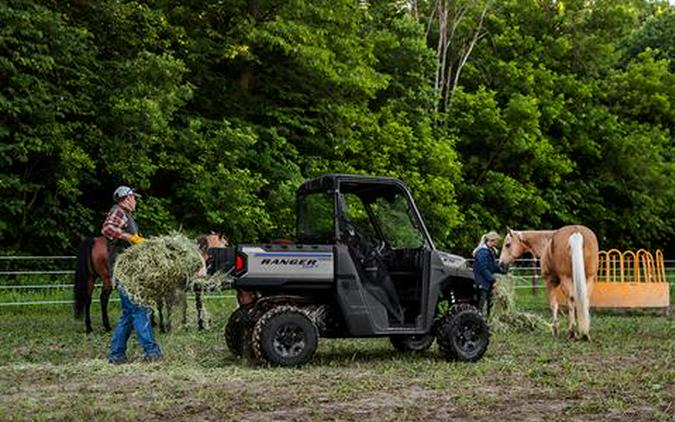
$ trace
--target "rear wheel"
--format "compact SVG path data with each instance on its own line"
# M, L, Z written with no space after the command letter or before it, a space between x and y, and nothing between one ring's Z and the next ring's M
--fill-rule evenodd
M252 327L252 320L247 307L238 307L231 315L225 329L225 339L227 347L235 356L240 357L244 354L244 346L247 340L247 335Z
M389 337L391 343L396 350L400 352L423 352L429 349L432 345L435 339L434 334L422 334L420 335L394 335Z
M252 341L254 356L259 361L282 366L292 366L304 364L312 358L318 345L318 330L315 324L306 311L294 306L285 305L275 307L266 312L256 323L253 330Z
M489 342L489 328L484 318L475 307L467 304L453 305L448 312L439 322L437 334L437 340L441 354L445 359L450 360L468 361L473 362L478 361L484 354L487 349Z

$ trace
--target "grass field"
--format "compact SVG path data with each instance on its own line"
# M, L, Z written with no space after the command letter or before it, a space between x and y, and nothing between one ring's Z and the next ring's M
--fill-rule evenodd
M129 341L131 363L112 367L105 360L111 334L102 332L98 305L93 306L95 334L85 336L83 323L73 319L68 305L0 307L0 420L388 420L446 420L450 419L509 420L675 420L675 320L653 312L593 313L591 343L570 342L543 332L492 335L489 351L479 363L469 364L440 361L435 346L425 354L412 356L395 353L386 339L340 340L323 339L312 363L299 369L253 367L233 357L224 345L223 325L234 305L232 298L208 300L212 324L206 332L181 328L170 334L158 335L165 359L156 363L144 363L133 338ZM532 299L529 290L519 290L518 305L548 318L542 294ZM53 299L54 293L35 292L30 300ZM110 305L112 321L116 321L119 310L117 302ZM2 293L3 302L16 297Z

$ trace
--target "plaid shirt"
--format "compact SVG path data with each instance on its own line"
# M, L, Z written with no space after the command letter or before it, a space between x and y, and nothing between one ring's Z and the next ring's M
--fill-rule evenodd
M103 224L101 232L104 236L110 240L114 240L119 239L122 234L125 233L130 219L129 213L121 207L116 205L109 212Z

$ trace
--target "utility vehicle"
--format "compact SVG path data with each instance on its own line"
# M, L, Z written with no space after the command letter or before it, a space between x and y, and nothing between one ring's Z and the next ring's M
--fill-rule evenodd
M245 356L255 361L287 366L304 364L312 358L320 338L388 337L395 349L405 352L424 352L436 339L441 355L447 360L476 361L482 357L489 343L489 328L478 309L473 274L465 259L436 249L406 184L394 178L339 174L327 174L305 182L297 191L297 239L293 241L281 239L265 244L243 244L227 249L211 250L211 272L229 268L233 277L232 286L237 293L238 307L229 318L225 333L227 346L236 356Z

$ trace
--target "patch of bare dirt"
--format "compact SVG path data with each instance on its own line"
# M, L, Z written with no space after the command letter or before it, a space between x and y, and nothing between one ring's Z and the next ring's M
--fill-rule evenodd
M664 407L664 413L671 415L675 420L675 383L669 383L664 387L666 398L666 403Z
M372 420L393 419L422 420L445 420L467 416L467 414L449 403L444 403L443 408L427 406L431 403L437 403L445 400L440 391L424 388L416 385L403 390L370 392L364 394L363 398L345 401L336 401L326 396L320 397L318 406L304 406L288 408L265 412L247 412L240 417L242 421L290 421L305 420L314 418L325 419Z

